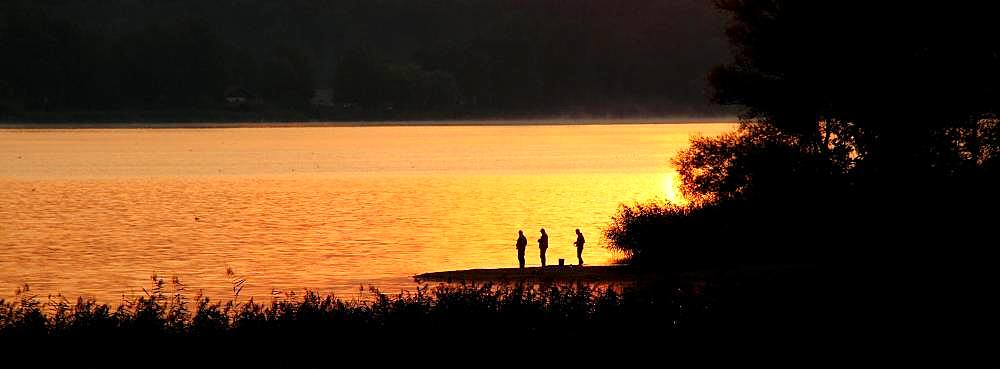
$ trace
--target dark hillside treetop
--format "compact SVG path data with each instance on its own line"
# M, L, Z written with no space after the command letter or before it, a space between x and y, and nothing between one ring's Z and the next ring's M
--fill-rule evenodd
M443 0L430 3L406 0L363 1L269 0L211 1L189 0L6 0L0 8L0 114L7 118L42 112L112 111L185 109L206 111L226 107L225 92L231 86L241 86L259 96L263 103L254 109L264 112L283 109L336 116L353 113L362 118L375 113L391 118L393 114L549 114L651 115L656 114L723 114L703 93L707 69L727 59L720 16L703 0L633 0L628 2L540 0ZM317 95L328 96L321 105L311 103Z

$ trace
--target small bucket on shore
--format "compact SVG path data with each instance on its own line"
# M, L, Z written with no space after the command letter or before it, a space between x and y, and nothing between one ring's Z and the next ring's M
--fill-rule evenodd
M565 264L565 259L561 258L559 259L558 260L558 265L560 266L564 266Z

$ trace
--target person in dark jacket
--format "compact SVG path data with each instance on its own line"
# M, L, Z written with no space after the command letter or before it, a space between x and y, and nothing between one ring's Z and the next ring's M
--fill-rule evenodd
M516 241L517 257L518 257L519 265L520 269L524 269L525 265L525 252L528 241L524 235L522 230L519 230L518 233L519 235Z
M580 230L576 229L577 238L574 244L577 249L578 265L582 266L584 262L582 258L582 253L584 246L585 240Z
M541 236L538 240L538 245L539 245L541 265L546 267L546 259L545 254L548 247L548 237L544 229L540 229Z

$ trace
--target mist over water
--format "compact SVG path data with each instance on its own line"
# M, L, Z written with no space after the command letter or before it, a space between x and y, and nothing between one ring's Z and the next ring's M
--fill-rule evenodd
M151 275L180 278L188 291L202 291L213 299L232 296L228 267L249 281L240 296L266 298L274 290L311 289L350 297L362 285L374 284L388 293L415 287L410 275L429 271L517 266L513 245L518 228L529 237L528 265L538 265L536 241L541 226L550 234L549 260L575 260L573 229L580 228L589 241L583 255L588 264L607 264L615 257L602 248L601 231L619 204L659 199L677 199L669 159L695 134L714 135L734 127L730 124L698 124L333 127L165 129L0 130L0 294L9 299L19 285L27 283L37 295L91 296L105 302L115 302L123 295L141 294Z

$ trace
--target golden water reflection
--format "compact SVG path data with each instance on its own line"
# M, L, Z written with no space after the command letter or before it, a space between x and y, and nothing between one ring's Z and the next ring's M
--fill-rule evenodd
M534 242L542 226L550 233L549 260L575 261L574 228L580 228L589 240L583 258L590 264L606 264L615 257L602 247L601 231L620 203L678 197L668 159L695 133L716 134L733 126L729 124L646 124L642 125L398 127L339 127L172 129L0 130L0 289L0 298L11 298L16 287L27 282L35 293L91 296L114 303L124 294L140 294L150 275L178 276L189 291L202 290L209 296L225 299L231 295L231 278L226 275L227 266L248 280L242 296L268 297L271 290L310 289L350 296L363 284L374 284L389 292L414 287L410 275L428 271L516 266L513 244L519 228L529 237L528 265L539 264Z

